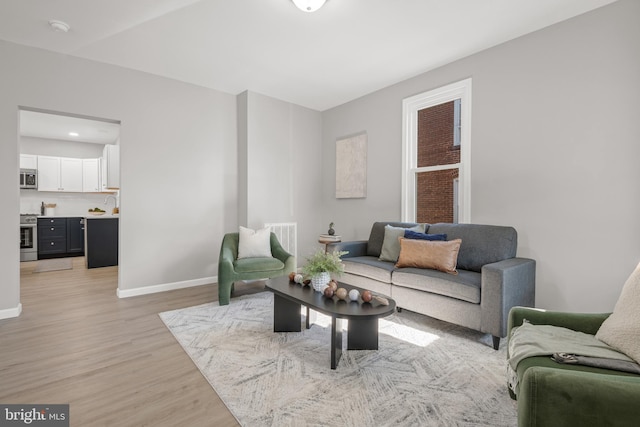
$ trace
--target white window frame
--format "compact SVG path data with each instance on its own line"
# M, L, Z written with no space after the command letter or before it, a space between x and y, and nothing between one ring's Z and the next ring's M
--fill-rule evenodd
M454 137L453 146L460 146L461 140L460 141L461 121L461 99L459 98L454 101L454 112L453 133Z
M436 89L407 98L403 100L403 128L402 137L403 141L402 166L402 196L401 217L402 221L415 222L416 218L416 177L418 173L454 169L459 169L458 202L458 223L471 223L471 187L470 183L471 171L470 166L471 140L471 103L472 79L468 78ZM460 163L417 168L418 111L427 108L455 100L461 98Z
M458 204L459 198L458 193L459 195L459 178L455 178L453 181L453 222L455 223L459 223L459 208Z

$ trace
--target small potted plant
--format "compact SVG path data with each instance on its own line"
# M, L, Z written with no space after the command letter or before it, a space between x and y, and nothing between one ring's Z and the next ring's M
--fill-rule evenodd
M310 277L313 288L316 291L321 292L323 287L328 284L331 279L330 273L341 274L344 270L344 266L341 260L341 256L347 253L346 251L325 252L324 250L320 249L311 256L307 258L307 263L302 269L304 274Z

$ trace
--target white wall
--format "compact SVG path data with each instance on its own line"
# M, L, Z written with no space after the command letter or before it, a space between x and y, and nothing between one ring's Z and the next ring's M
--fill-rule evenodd
M18 135L18 107L22 106L117 120L121 121L121 193L119 289L132 294L147 286L209 281L216 275L219 246L225 230L237 227L236 107L235 96L143 73L0 41L1 72L0 81L0 170L0 264L4 279L0 283L0 314L11 314L19 305L19 240Z
M322 167L320 159L322 151L321 130L321 116L319 112L252 92L244 92L238 96L238 113L240 154L239 169L242 173L240 195L240 208L239 217L247 220L243 225L255 228L263 227L263 223L298 222L298 265L302 265L304 258L318 248L318 234L324 232L321 222L321 209Z
M402 99L468 77L473 78L471 222L514 226L519 232L519 256L537 259L537 305L544 308L580 311L608 311L612 309L623 283L640 259L640 201L638 197L640 142L640 1L624 0L528 35L429 72L323 113L324 219L336 221L337 231L345 237L367 239L372 221L400 219ZM335 140L362 131L368 132L368 197L361 200L335 200Z

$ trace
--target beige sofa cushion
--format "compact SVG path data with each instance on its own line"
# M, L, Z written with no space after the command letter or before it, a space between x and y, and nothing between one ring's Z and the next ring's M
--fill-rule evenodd
M364 277L389 284L391 281L391 276L394 268L394 264L389 262L379 261L378 258L369 256L364 256L360 257L343 258L344 272Z
M481 294L481 273L474 272L463 270L458 270L458 275L453 275L443 272L431 269L404 268L393 271L392 278L392 285L396 288L401 287L449 297L479 305Z

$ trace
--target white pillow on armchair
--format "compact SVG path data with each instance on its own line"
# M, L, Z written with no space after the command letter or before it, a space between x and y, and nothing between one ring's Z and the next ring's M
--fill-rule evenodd
M258 230L255 230L241 226L240 225L239 230L238 259L246 258L265 257L272 257L270 241L270 227L266 227Z

